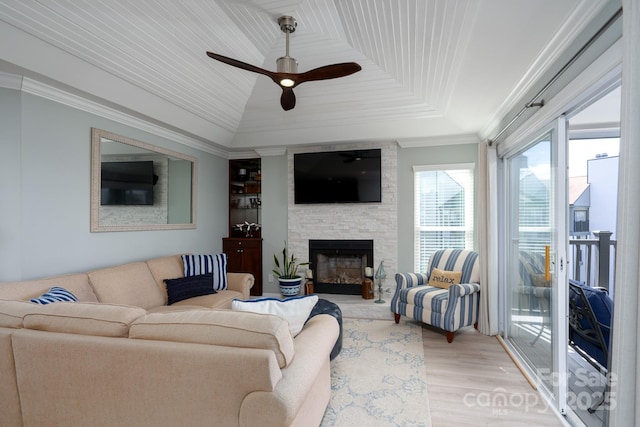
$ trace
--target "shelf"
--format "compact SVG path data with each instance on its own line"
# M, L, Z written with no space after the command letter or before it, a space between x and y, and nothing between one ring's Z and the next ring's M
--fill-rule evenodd
M234 159L229 161L229 236L239 236L239 231L234 229L234 225L238 224L242 224L246 222L251 223L261 224L261 159Z

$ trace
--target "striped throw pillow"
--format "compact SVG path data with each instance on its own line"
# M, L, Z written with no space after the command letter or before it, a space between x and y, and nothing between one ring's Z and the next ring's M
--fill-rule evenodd
M49 291L42 295L36 298L31 299L30 302L38 304L43 305L56 302L78 302L77 298L74 294L67 290L61 287L52 287Z
M185 277L200 275L208 273L212 273L212 286L215 291L226 290L227 288L227 255L223 253L222 254L212 255L182 255Z

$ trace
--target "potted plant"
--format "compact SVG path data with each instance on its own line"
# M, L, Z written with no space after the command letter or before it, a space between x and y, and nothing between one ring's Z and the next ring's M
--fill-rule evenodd
M299 263L294 254L289 254L287 243L286 240L282 253L282 263L275 254L273 255L275 268L271 271L278 277L281 293L285 297L298 295L302 281L302 277L298 275L298 267L311 264L308 262Z

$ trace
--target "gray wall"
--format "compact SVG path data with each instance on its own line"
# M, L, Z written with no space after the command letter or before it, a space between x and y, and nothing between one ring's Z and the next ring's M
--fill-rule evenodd
M286 154L279 156L270 156L261 158L262 178L262 221L263 229L262 233L263 241L263 293L280 293L279 287L276 280L269 282L269 276L273 267L273 254L281 251L288 234L288 185L288 163Z
M21 131L21 97L19 91L0 89L0 278L10 278L19 277L21 253L22 249L20 205L21 201L21 181L20 176L21 148L20 143Z
M397 198L398 210L398 271L413 272L414 255L413 240L414 227L413 214L414 183L413 166L420 165L431 165L465 163L472 163L476 164L475 173L475 198L477 207L477 171L478 149L477 144L438 146L418 148L399 149L397 162L398 166L398 194Z
M109 120L35 96L8 89L0 89L0 141L2 152L0 161L0 281L27 279L88 270L119 263L184 252L221 252L221 239L227 234L227 194L228 164L227 160ZM196 157L198 161L197 170L197 228L192 230L90 233L89 213L90 199L90 130L94 127Z

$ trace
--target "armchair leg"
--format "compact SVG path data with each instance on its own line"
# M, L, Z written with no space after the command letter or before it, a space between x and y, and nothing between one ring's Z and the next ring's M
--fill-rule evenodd
M400 319L401 315L397 313L394 313L394 319L396 324L398 324Z
M453 342L455 332L447 331L446 332L446 336L448 343L452 343L452 340Z
M475 322L474 325L473 325L476 330L478 330L478 322Z

